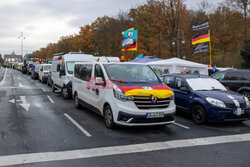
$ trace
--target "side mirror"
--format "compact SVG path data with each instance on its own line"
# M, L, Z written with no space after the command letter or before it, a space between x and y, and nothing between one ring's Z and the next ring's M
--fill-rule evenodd
M102 78L100 77L96 77L95 81L95 85L102 86L104 86L104 82Z
M58 75L62 76L66 75L65 70L60 70L60 74Z
M189 89L186 87L181 87L180 90L185 92L189 92Z

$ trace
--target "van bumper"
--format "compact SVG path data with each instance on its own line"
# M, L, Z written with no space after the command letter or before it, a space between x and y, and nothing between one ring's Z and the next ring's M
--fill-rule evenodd
M175 122L176 105L175 104L173 100L167 108L155 109L149 109L143 110L145 109L139 109L134 105L125 105L127 104L121 105L116 105L116 107L112 108L114 117L114 122L119 125L128 126L145 126L162 125L171 124ZM148 113L162 113L161 117L151 118L147 118Z

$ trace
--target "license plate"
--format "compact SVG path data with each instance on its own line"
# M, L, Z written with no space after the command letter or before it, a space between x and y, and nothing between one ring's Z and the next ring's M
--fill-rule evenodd
M164 117L164 113L160 112L155 112L157 113L148 113L146 114L146 118L163 118Z

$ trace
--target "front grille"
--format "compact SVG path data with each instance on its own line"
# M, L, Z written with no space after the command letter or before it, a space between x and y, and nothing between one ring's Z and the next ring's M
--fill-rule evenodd
M233 103L226 103L226 107L232 109L237 109L236 105ZM240 108L247 108L247 104L245 103L240 103Z
M150 109L155 108L153 109L160 108L166 108L168 107L170 102L170 98L158 99L155 101L153 100L151 96L134 96L134 102L139 109Z

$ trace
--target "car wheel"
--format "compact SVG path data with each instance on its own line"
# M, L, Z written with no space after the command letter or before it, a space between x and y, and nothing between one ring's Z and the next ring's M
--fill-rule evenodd
M79 109L81 108L81 106L79 102L79 99L77 94L75 94L74 97L74 103L76 108Z
M241 94L246 97L250 100L250 92L242 92Z
M206 113L202 106L198 105L195 105L192 109L192 117L194 122L198 124L201 124L206 122Z
M68 96L68 91L67 87L63 87L61 93L64 99L68 99L69 95Z
M104 116L105 124L108 129L113 129L115 127L115 123L114 123L112 110L110 106L108 104L104 109Z
M55 85L54 87L54 83L52 83L52 92L55 92L56 90Z

